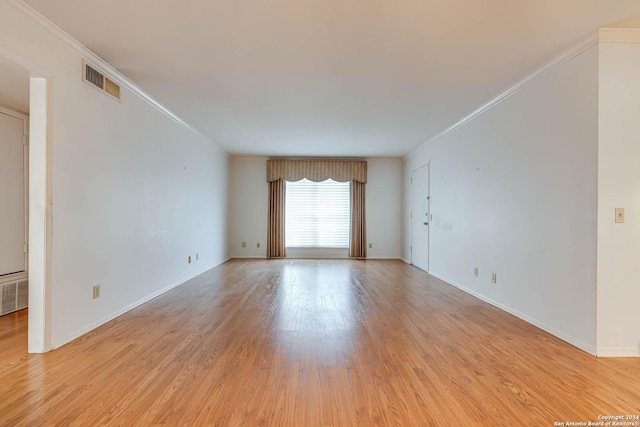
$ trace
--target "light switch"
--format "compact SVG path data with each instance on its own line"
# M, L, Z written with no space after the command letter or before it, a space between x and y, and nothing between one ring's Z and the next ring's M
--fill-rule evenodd
M624 223L624 208L615 208L615 222L618 223Z

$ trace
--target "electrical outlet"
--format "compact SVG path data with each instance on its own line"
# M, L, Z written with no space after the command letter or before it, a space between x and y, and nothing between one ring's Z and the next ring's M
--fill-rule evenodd
M195 258L197 262L199 259L199 253L196 253Z
M373 245L371 244L373 243L369 243L368 246L370 249L371 249Z
M100 285L94 285L93 288L93 299L96 299L100 297Z
M478 267L475 267L474 270L474 276L477 277L479 276L479 271Z
M241 241L243 242L241 244L242 248L246 248L247 245L245 241Z
M492 278L491 276L492 283L497 283L497 275L494 271L494 273L492 273Z
M191 261L191 256L188 256L188 262L190 265Z
M259 241L256 245L257 248L260 248L260 244Z

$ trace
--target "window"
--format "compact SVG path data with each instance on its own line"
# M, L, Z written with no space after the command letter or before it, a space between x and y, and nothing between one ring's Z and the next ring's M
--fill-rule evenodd
M349 248L350 220L350 182L337 182L330 179L322 182L314 182L304 179L296 182L286 182L285 213L285 242L287 247Z

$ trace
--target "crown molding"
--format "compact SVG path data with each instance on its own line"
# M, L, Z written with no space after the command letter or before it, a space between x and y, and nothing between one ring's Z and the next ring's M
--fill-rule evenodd
M599 39L600 43L640 43L640 28L612 28L607 27L599 29Z
M477 117L494 106L505 100L536 80L542 77L564 63L577 56L592 47L596 46L600 40L599 32L595 31L558 55L526 77L513 85L456 122L409 152L403 157L408 158L421 149L433 143L437 140Z
M229 152L216 143L203 133L194 127L142 89L132 81L99 56L69 34L21 0L0 0L0 2L33 24L47 31L93 65L97 67L107 76L122 87L126 88L153 107L172 120L194 133L200 136L209 142L216 148L228 156Z

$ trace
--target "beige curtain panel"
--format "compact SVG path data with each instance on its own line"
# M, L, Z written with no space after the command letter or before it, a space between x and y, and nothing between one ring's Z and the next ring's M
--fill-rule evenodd
M269 201L268 224L267 249L267 258L282 258L286 256L285 237L285 219L284 215L285 209L285 184L283 180L279 179L269 183Z
M267 160L267 182L272 182L277 180L296 181L306 178L311 181L320 182L329 179L340 182L355 181L362 183L367 183L367 161L334 160Z
M366 205L365 192L365 184L354 180L350 184L351 198L351 229L349 253L349 257L354 258L366 258L366 222L365 209Z

